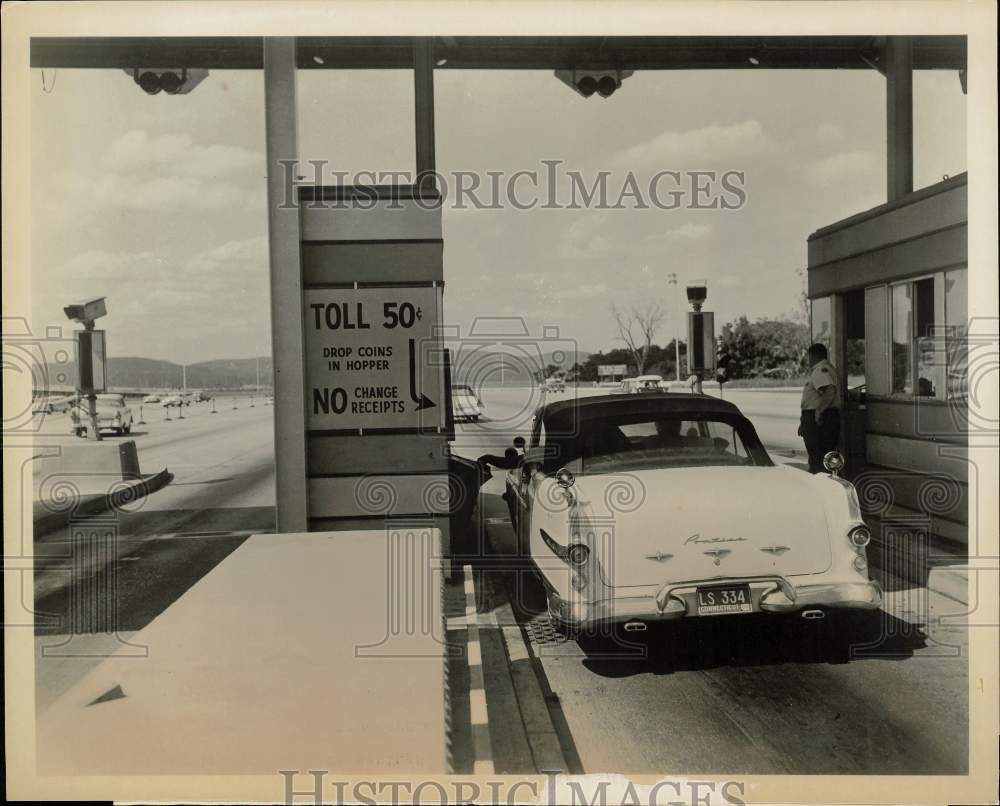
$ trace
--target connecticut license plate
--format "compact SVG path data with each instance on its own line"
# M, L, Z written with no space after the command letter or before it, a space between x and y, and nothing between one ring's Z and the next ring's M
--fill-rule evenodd
M753 608L749 584L738 584L709 587L699 587L696 592L699 615L706 615L736 613L751 613Z

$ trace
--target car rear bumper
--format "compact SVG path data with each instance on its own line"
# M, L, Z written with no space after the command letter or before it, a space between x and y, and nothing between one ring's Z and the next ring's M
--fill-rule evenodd
M697 613L697 587L747 583L750 589L752 613L779 614L815 610L853 609L858 610L877 610L883 605L882 587L875 581L839 582L805 585L797 585L781 577L755 578L717 579L679 583L665 586L653 593L646 592L635 595L623 595L601 600L565 599L547 584L549 614L560 624L575 630L585 630L596 626L634 621L651 622L710 616Z

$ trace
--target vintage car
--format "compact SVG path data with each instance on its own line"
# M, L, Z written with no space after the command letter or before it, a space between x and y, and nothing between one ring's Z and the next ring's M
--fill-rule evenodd
M163 397L161 401L161 406L168 408L175 407L179 408L185 406L189 406L195 401L191 393L184 392Z
M549 377L544 383L543 387L545 391L556 393L565 391L565 382L563 378L559 377Z
M134 421L131 409L127 404L123 395L119 394L108 393L96 395L97 430L112 430L118 434L130 434ZM69 412L72 426L72 433L78 436L83 436L88 431L90 420L87 398L82 398L72 406Z
M881 588L869 578L866 547L870 539L853 485L833 475L815 475L771 461L749 420L731 403L705 395L604 395L544 404L536 413L528 443L517 437L515 447L524 449L518 464L507 473L505 495L522 555L530 557L535 577L543 585L548 612L557 627L571 633L615 624L629 631L645 629L650 622L728 614L796 614L811 620L844 609L876 611L882 603Z
M150 404L157 403L161 402L161 397L156 394L149 394L143 398L142 402L145 406L145 404Z
M483 403L469 385L452 385L451 393L453 414L455 421L478 422L482 414Z
M663 391L662 386L662 377L658 375L644 375L633 378L629 378L623 379L615 391L616 394L633 394L640 393L659 392Z

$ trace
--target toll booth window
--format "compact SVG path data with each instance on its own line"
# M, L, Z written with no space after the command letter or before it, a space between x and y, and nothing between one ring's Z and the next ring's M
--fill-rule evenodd
M811 305L811 338L813 342L824 344L828 349L832 348L831 340L832 324L832 301L830 297L823 297L812 300Z
M924 397L935 397L941 387L942 365L939 354L941 343L935 331L934 302L934 278L926 278L917 281L900 284L892 287L892 376L894 393Z
M892 287L892 391L897 394L911 394L913 389L910 337L912 330L912 316L911 287L909 282Z
M845 364L844 373L846 377L848 390L856 398L864 388L866 383L865 352L865 293L862 288L845 294L843 300L845 340Z
M967 269L960 269L944 273L945 333L947 353L947 398L966 398L968 393L967 376L967 342L968 318Z
M914 283L914 345L916 372L916 382L915 395L923 397L935 397L942 388L943 374L943 362L940 353L943 346L939 333L936 332L934 310L934 278L928 278Z

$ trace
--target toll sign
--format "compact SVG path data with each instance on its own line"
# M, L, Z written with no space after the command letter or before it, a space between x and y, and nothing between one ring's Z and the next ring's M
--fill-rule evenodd
M307 412L308 428L339 430L401 428L426 429L444 424L443 372L435 329L438 323L439 288L431 287L407 287L403 288L311 289L304 291Z

